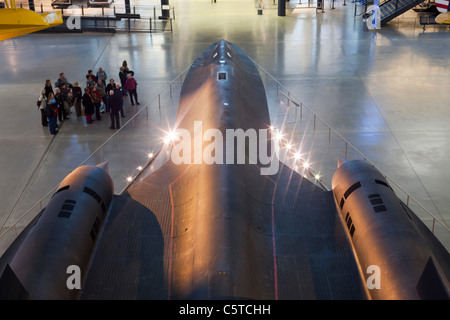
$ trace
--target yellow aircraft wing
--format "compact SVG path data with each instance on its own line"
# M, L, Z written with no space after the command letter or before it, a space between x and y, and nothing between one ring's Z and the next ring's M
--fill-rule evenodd
M435 20L437 24L450 24L450 10L449 12L445 12L438 15Z
M0 9L0 41L37 31L47 28L62 24L63 20L61 12L43 13L37 13L31 10L20 8L12 8L8 9Z

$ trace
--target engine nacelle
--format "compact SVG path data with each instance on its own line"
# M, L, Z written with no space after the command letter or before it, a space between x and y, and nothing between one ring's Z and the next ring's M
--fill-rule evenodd
M9 265L8 273L13 273L26 292L29 299L75 299L80 291L67 286L67 280L70 275L67 270L71 265L79 269L82 277L88 267L89 261L94 248L94 244L113 197L113 183L107 171L107 163L97 166L81 166L68 175L60 184L56 192L17 250Z
M346 227L363 274L369 273L376 269L379 273L378 284L368 288L370 295L373 299L420 299L425 298L418 288L418 284L423 276L428 262L431 260L434 267L426 272L440 274L436 259L428 241L423 236L417 223L421 223L413 213L400 200L392 189L383 175L372 166L362 161L351 161L340 164L332 179L332 187L336 205ZM448 292L448 284L444 284L444 291ZM443 268L449 268L447 263Z

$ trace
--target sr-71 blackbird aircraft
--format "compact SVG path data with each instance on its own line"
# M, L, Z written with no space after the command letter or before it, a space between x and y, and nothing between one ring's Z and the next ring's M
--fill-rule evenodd
M281 163L274 175L260 174L264 166L259 156L255 163L178 164L170 159L154 173L145 173L122 194L116 194L105 163L95 166L81 166L64 179L48 204L14 241L0 259L0 297L5 299L331 299L449 299L450 256L446 249L412 211L400 201L384 177L375 168L364 162L339 160L329 192ZM184 129L195 139L195 122L201 121L203 130L216 129L223 133L228 129L263 130L269 127L270 121L265 91L261 78L253 62L243 51L231 43L222 40L210 46L194 61L184 81L181 92L176 127ZM80 277L79 286L74 279L77 269Z

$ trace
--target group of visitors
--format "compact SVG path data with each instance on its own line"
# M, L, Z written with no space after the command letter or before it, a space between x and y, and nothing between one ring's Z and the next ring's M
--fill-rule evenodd
M56 135L60 126L72 113L71 108L73 107L77 117L86 116L86 123L91 124L94 120L102 120L102 113L109 113L111 122L110 129L120 129L120 117L125 117L124 108L124 101L126 96L130 96L131 105L139 104L137 94L137 82L134 78L134 72L128 69L127 62L124 60L119 73L120 83L116 83L114 79L108 79L106 71L100 66L94 76L93 70L88 70L84 87L82 88L77 81L70 83L62 72L55 83L55 88L53 89L51 81L47 79L38 99L37 106L41 113L41 120L42 126L48 126L51 134Z

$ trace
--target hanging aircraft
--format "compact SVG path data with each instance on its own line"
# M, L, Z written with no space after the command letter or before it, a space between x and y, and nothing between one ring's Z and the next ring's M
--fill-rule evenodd
M435 0L435 3L436 7L440 13L439 14L435 19L436 23L441 24L450 24L450 17L449 4L449 0Z
M438 15L435 20L437 24L450 24L450 12L443 12Z
M37 13L31 10L16 7L15 0L5 0L5 8L0 9L0 41L16 37L41 30L58 25L63 23L62 15L60 11L48 13Z

